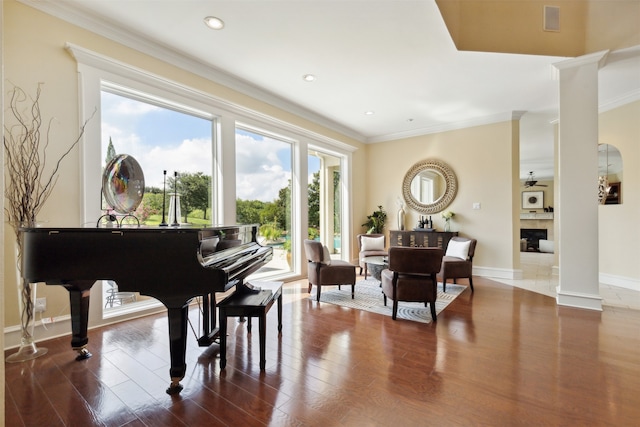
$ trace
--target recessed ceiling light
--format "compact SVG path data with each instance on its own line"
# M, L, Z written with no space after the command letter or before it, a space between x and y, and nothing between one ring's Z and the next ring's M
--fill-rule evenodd
M365 113L363 114L368 115L372 115L376 112L372 111L365 111Z
M210 28L215 30L219 30L224 28L224 22L219 18L211 16L207 16L204 20L205 24Z
M315 80L316 79L315 75L311 74L306 74L302 76L303 80L308 81L306 82L311 82Z

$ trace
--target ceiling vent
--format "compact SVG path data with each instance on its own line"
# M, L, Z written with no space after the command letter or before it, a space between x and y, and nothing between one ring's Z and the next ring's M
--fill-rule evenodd
M552 31L556 32L560 31L559 7L555 6L544 6L544 31Z

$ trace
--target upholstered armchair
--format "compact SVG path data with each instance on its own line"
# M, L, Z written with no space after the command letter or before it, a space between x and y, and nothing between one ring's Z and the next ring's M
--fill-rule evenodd
M309 283L308 292L310 293L314 284L317 288L317 301L320 301L321 289L322 286L337 285L340 290L340 285L351 285L352 295L354 299L356 276L355 270L357 266L342 260L331 260L328 249L322 243L312 240L305 240L304 245L306 256L308 260L308 279Z
M361 234L357 235L357 238L359 250L359 260L360 274L362 274L364 267L364 278L367 279L367 265L364 258L371 256L387 256L388 253L386 249L386 238L384 234L373 234Z
M472 263L475 251L477 240L463 237L452 237L448 244L446 253L443 259L440 274L443 284L443 291L446 291L446 283L448 279L452 279L454 284L457 284L457 279L462 278L468 279L471 290L473 293L472 268Z
M382 271L381 278L381 284L385 307L389 298L393 299L392 319L396 319L399 301L414 302L425 302L425 307L429 304L433 320L436 321L436 313L435 304L437 296L437 274L440 269L443 257L443 250L435 247L403 247L395 246L389 248L389 268Z

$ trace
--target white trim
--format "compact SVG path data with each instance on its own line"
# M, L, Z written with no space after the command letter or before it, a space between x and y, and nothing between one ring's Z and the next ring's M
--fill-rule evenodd
M553 63L552 66L559 70L565 70L572 69L596 63L598 64L598 68L602 68L606 62L609 50L604 50L597 52L593 53L584 55L574 58L567 59L556 63Z
M599 272L599 283L609 285L636 291L640 291L640 279L635 279L635 278L619 276L611 274Z
M472 271L472 275L477 276L499 279L520 280L523 278L523 271L519 269L508 269L488 267L477 266L473 266Z
M338 140L322 135L254 110L244 107L221 98L192 88L138 68L121 62L114 59L71 43L66 43L65 48L76 60L80 64L102 71L127 78L152 87L178 95L214 108L214 115L221 115L226 112L238 117L239 121L254 122L259 122L262 126L269 125L302 137L307 137L345 151L354 151L358 148Z
M407 138L439 133L456 130L508 121L512 121L514 118L513 112L506 112L498 114L456 122L444 123L414 130L383 135L367 138L365 142L370 143L375 143L402 139Z
M606 103L607 104L601 104L598 109L599 113L606 112L626 105L636 101L640 100L640 89L623 95Z
M574 292L570 292L561 290L559 285L557 288L557 296L556 300L558 305L592 310L598 311L602 311L602 298L597 294L589 294Z
M40 342L52 339L71 335L71 318L69 314L55 317L48 318L50 321L43 325L42 319L35 322L34 337L36 342ZM132 312L126 316L121 315L115 316L110 316L108 320L102 321L98 324L90 324L89 330L120 322L124 320L129 320L167 311L163 304L159 303L152 307L144 310ZM18 348L21 343L21 325L15 325L10 327L4 328L4 337L5 351L14 348ZM91 340L88 345L91 347ZM68 350L71 351L71 346Z

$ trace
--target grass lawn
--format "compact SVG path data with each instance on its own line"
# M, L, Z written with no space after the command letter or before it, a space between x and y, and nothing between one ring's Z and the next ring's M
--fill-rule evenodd
M211 219L204 219L200 216L199 218L187 216L188 225L204 227L207 226L211 226ZM150 226L156 226L160 224L162 219L162 215L150 215L144 223L145 225Z

